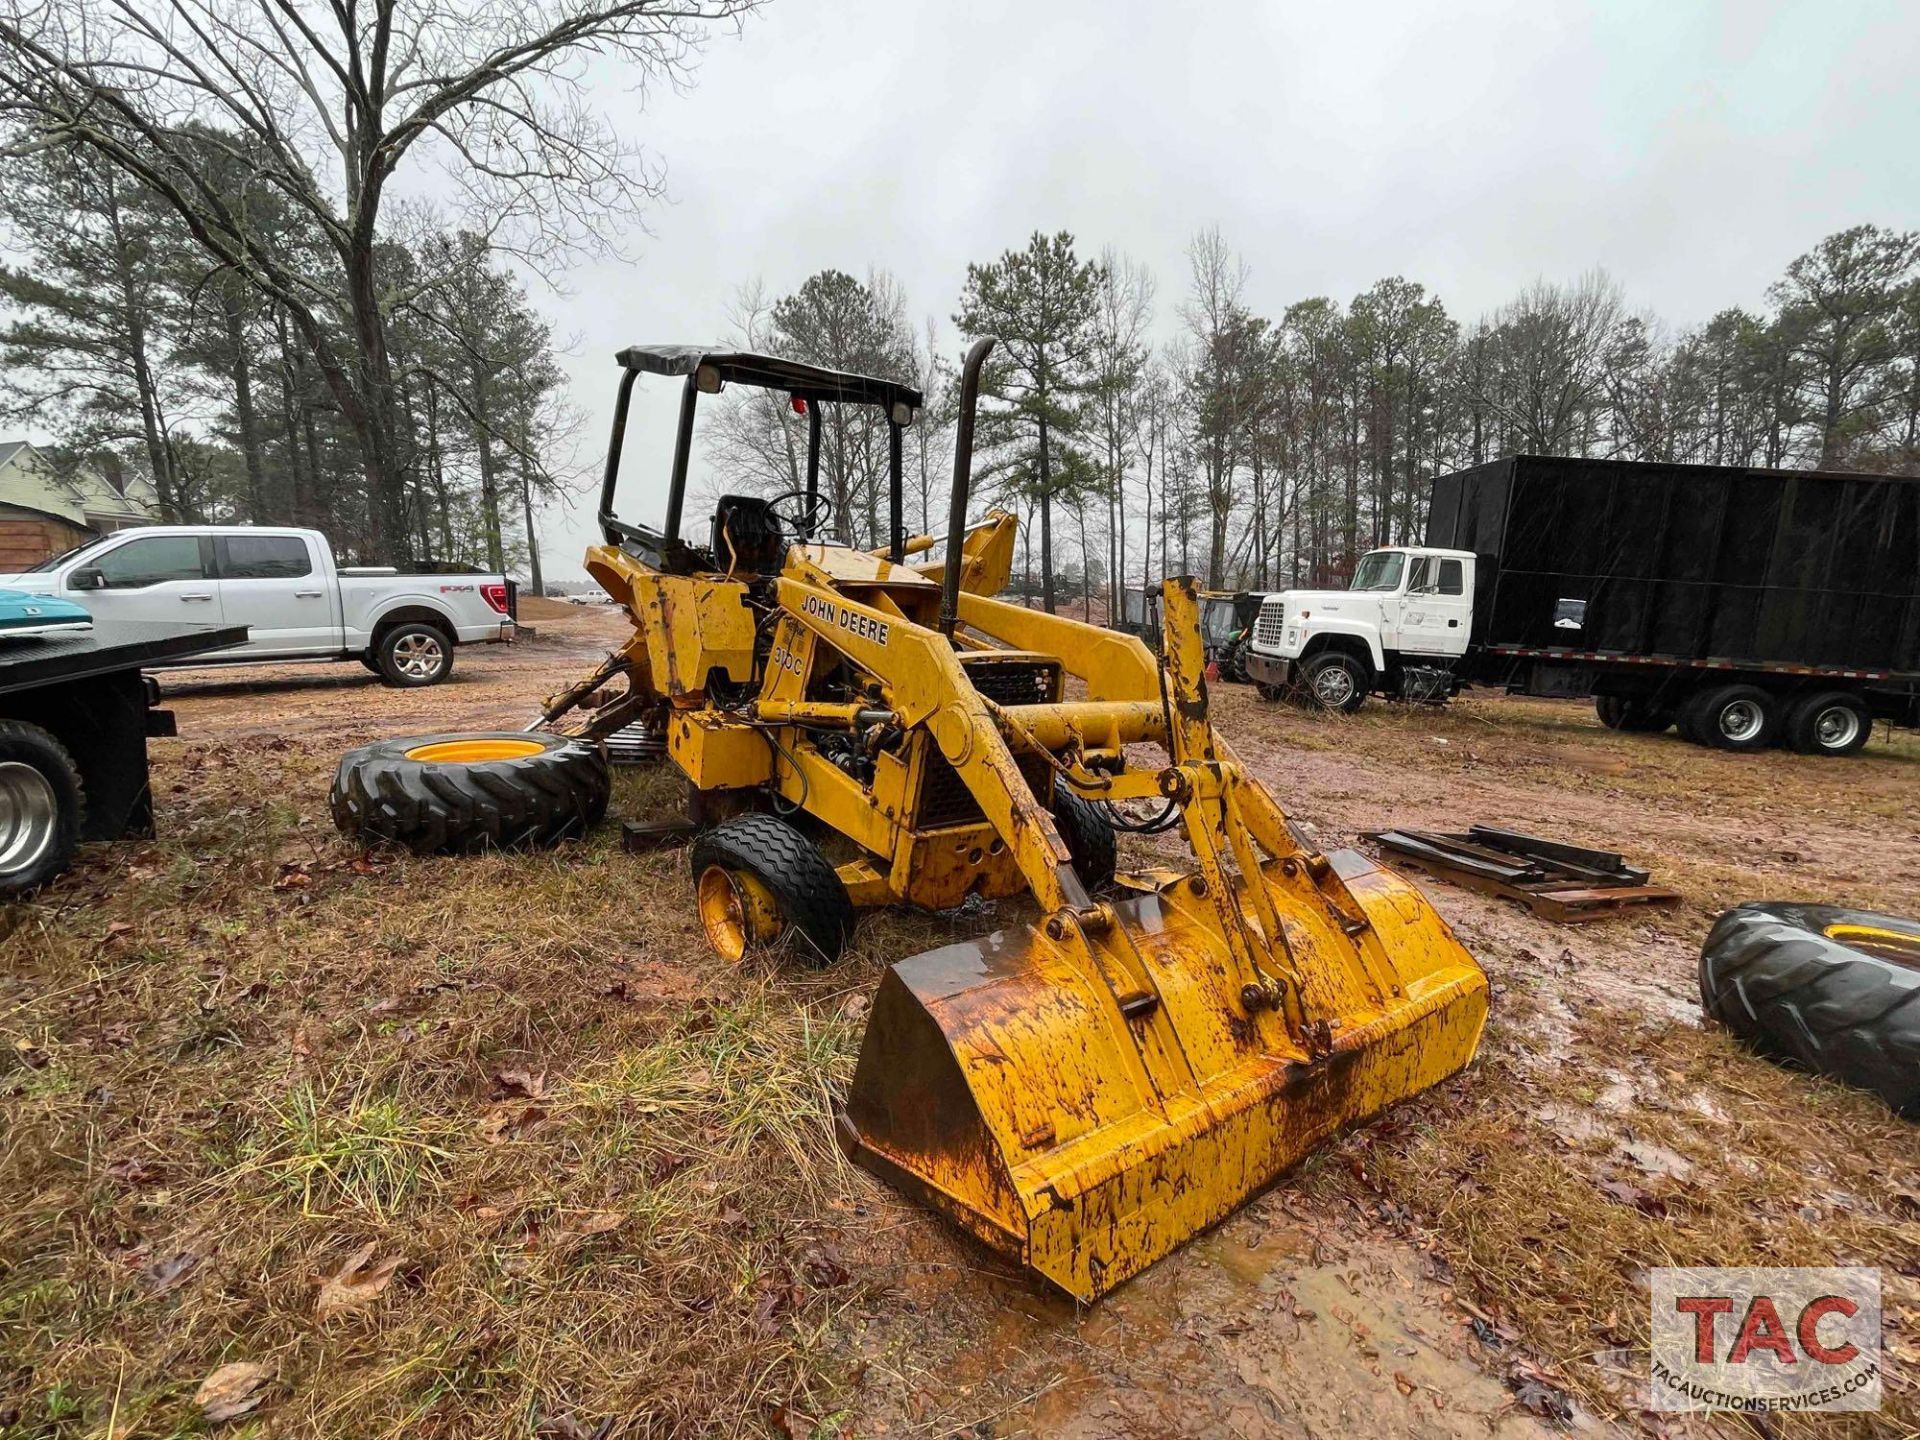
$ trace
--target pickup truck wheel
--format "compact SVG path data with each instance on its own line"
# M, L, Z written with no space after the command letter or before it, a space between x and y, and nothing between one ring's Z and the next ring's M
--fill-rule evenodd
M1872 731L1872 716L1865 703L1855 694L1836 691L1811 695L1798 700L1789 710L1785 728L1785 741L1799 753L1842 757L1855 753L1867 743Z
M330 809L340 831L364 841L397 843L421 853L544 847L586 833L605 815L611 775L598 748L552 734L505 732L472 734L437 734L378 742L343 756L330 792Z
M374 651L379 671L389 685L405 688L416 688L439 683L452 673L455 643L446 632L435 626L421 622L406 622L387 629L375 642Z
M1920 1120L1920 924L1900 918L1821 905L1771 902L1741 905L1720 916L1703 945L1699 969L1703 1008L1753 1049L1878 1094L1899 1114Z
M66 749L45 729L25 722L0 721L0 898L28 895L66 870L75 852L84 817L84 794L78 768Z
M1780 708L1774 696L1752 685L1734 684L1705 690L1692 701L1682 725L1690 738L1704 745L1735 751L1754 751L1771 746L1780 726Z
M1370 686L1370 677L1366 668L1354 657L1340 651L1327 651L1304 662L1300 668L1300 693L1317 708L1344 713L1356 712L1365 702Z

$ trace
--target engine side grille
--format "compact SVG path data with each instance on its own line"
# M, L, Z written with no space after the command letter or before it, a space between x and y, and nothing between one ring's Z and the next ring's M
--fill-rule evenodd
M986 818L957 771L936 751L930 750L924 769L917 815L917 827L922 830L981 823ZM1045 804L1051 794L1051 771L1044 758L1022 755L1016 761L1030 788Z
M1284 601L1276 597L1263 601L1254 629L1254 644L1264 647L1280 648L1284 623Z
M981 695L1001 705L1018 705L1052 703L1061 697L1062 668L1057 660L1020 655L1004 656L987 653L961 655L960 661L974 687Z

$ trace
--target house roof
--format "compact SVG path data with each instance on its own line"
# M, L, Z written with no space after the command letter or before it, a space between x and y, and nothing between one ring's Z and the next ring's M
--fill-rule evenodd
M59 517L83 528L94 528L99 522L120 523L152 521L157 514L157 496L149 478L131 478L124 493L91 466L84 466L65 476L58 474L29 441L0 441L0 502Z

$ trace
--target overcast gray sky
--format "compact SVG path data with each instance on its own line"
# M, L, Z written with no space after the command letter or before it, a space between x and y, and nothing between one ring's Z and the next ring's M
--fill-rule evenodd
M1221 0L1206 6L1087 0L772 0L739 36L716 36L688 93L655 95L622 126L668 168L669 194L623 261L579 265L534 298L568 341L574 400L589 416L580 458L598 465L611 413L614 350L634 342L700 342L721 336L736 289L756 276L777 296L820 268L892 271L917 314L937 316L957 352L949 321L967 261L991 258L1037 229L1072 231L1089 255L1111 243L1157 273L1164 330L1186 284L1184 250L1194 230L1214 223L1250 266L1249 302L1266 315L1315 293L1347 301L1380 277L1397 273L1424 284L1470 321L1534 278L1570 279L1597 265L1614 275L1633 306L1684 328L1733 303L1756 307L1786 263L1826 233L1860 222L1920 227L1920 3L1818 3L1495 0L1340 5ZM658 524L671 428L670 382L654 381L629 434L620 510ZM549 576L574 578L593 531L591 496L541 518ZM612 112L634 102L609 83Z

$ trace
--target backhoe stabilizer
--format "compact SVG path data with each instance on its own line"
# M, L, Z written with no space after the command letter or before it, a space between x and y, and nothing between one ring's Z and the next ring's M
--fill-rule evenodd
M1238 973L1214 905L1194 894L1190 877L1112 904L1104 935L1040 924L926 952L891 966L876 994L854 1081L839 1117L840 1140L857 1162L951 1217L971 1234L1083 1301L1091 1301L1238 1208L1333 1134L1445 1079L1473 1058L1487 1010L1487 986L1481 971L1415 889L1354 851L1332 853L1326 884L1342 891L1368 924L1350 936L1329 911L1307 912L1273 866L1267 887L1296 948L1348 949L1354 970L1384 977L1383 993L1335 1022L1319 1054L1289 1042L1275 1010L1248 1010L1229 979ZM1141 957L1147 983L1133 994L1111 979Z

